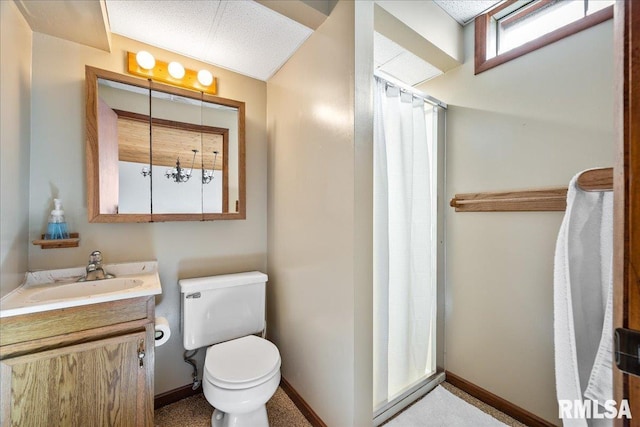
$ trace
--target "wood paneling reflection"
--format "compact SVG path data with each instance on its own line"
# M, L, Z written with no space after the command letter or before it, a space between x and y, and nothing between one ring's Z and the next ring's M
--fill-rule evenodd
M195 160L194 168L199 170L203 167L210 170L216 158L215 170L223 170L223 160L228 141L228 129L172 121L154 118L151 137L153 153L152 165L174 167L179 156L182 167L190 168L193 155L192 149L198 150ZM114 109L118 116L118 152L119 160L140 163L150 163L150 140L149 135L150 125L148 116ZM219 152L217 156L213 156L215 151Z

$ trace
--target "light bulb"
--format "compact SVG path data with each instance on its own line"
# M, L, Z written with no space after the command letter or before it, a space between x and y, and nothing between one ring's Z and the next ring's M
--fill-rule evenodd
M146 51L139 51L136 55L136 61L140 67L144 69L149 70L153 69L155 65L155 59L152 54Z
M171 76L176 79L181 79L183 78L185 74L185 70L183 66L178 62L173 61L169 63L168 67L168 71Z
M197 76L198 80L201 85L206 87L210 86L213 82L213 77L211 73L207 70L200 70Z

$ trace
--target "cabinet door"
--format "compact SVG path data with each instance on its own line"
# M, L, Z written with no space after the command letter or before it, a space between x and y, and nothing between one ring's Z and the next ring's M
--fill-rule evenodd
M153 355L139 359L139 353L147 351L147 330L115 337L12 358L1 361L2 426L97 426L143 426L152 425L153 413L148 411L153 394L153 382L148 377L149 365L153 363Z

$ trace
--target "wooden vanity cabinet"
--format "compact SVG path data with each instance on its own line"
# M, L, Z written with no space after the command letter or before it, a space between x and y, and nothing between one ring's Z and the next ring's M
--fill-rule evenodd
M149 296L4 318L0 320L0 426L83 426L153 426L154 319L154 296Z

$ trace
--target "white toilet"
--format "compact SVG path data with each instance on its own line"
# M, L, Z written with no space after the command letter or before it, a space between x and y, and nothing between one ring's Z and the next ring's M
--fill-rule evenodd
M208 402L215 408L212 418L212 427L269 427L265 404L274 394L279 384L281 359L277 347L269 341L254 335L265 330L265 294L267 275L260 272L241 273L180 280L183 342L186 351L208 346L202 382L204 394Z

